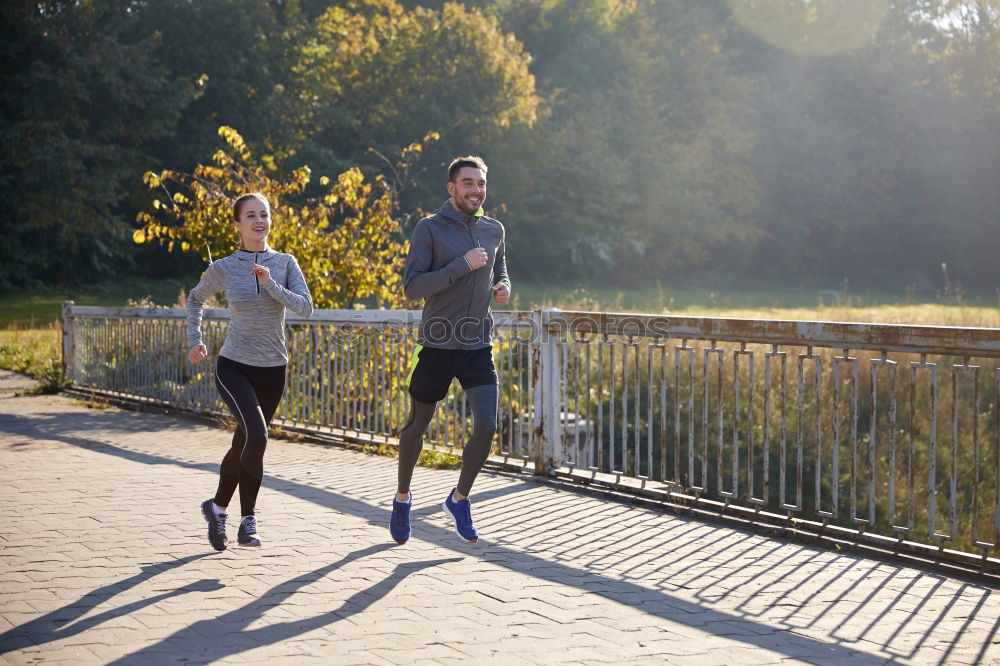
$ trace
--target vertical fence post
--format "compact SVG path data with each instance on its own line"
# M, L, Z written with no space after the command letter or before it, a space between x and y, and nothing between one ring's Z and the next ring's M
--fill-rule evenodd
M62 368L65 377L72 380L76 378L74 376L75 340L74 319L71 313L74 301L63 301L62 306Z
M536 339L532 343L532 373L534 412L533 417L535 473L541 475L551 475L562 463L563 454L560 412L561 396L559 377L559 357L556 337L549 330L551 315L559 310L555 308L546 308L535 310L533 316Z

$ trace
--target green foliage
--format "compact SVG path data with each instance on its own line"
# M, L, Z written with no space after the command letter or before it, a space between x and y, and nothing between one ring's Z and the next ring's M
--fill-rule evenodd
M942 262L948 263L965 284L996 286L990 258L1000 251L1000 239L995 222L1000 193L985 183L1000 180L1000 118L995 77L1000 21L996 3L910 1L891 4L879 25L875 40L820 59L739 36L738 48L748 56L747 65L761 81L755 96L756 115L751 129L759 139L753 162L760 193L760 216L767 241L731 261L764 276L795 275L901 287L914 282L929 291ZM974 6L992 7L983 14L975 12L974 27L945 27ZM992 68L994 75L991 88L980 70ZM835 20L824 28L836 29Z
M0 94L0 193L7 205L0 290L27 284L87 281L134 267L145 275L192 279L195 253L165 255L157 243L129 244L129 220L152 204L137 175L147 171L189 173L216 148L218 126L237 127L271 179L292 179L308 163L316 173L342 174L358 168L375 193L378 172L392 183L404 232L420 211L438 207L443 196L443 164L458 153L481 153L491 165L489 208L508 224L508 259L512 273L535 281L587 279L587 286L637 286L654 278L731 284L758 278L901 288L913 283L931 293L942 261L967 287L995 289L1000 205L1000 3L995 0L469 0L462 4L440 0L198 0L42 2L13 1L2 4L4 89ZM409 142L430 132L441 136L421 157L429 172L389 173ZM323 199L328 189L310 179L289 200ZM355 287L330 297L350 302Z
M82 399L73 400L71 404L84 407L90 409L101 410L108 409L111 407L110 403L100 399L94 398L80 398Z
M216 144L219 125L237 127L266 153L283 156L293 147L294 128L285 121L296 101L291 97L292 66L295 60L297 47L310 23L309 13L300 1L276 2L269 0L157 0L134 8L137 32L155 37L154 58L178 80L184 81L192 92L190 100L173 133L156 147L157 163L189 170Z
M452 452L440 451L436 449L423 449L419 455L418 460L418 465L439 469L453 469L459 467L462 462L462 458L460 454L456 454Z
M394 191L380 175L369 183L358 168L349 169L333 181L324 176L318 183L327 190L318 198L299 202L311 179L311 170L305 165L282 177L274 177L274 157L265 155L257 162L237 130L223 126L218 130L230 149L215 152L212 165L198 165L191 175L175 171L147 172L143 178L149 187L163 195L153 200L154 213L140 212L137 219L142 225L134 234L135 243L158 242L169 250L194 251L206 259L223 256L235 249L237 240L233 226L232 201L243 193L260 192L270 201L273 223L270 243L280 250L295 255L309 285L317 308L351 308L363 299L372 299L382 307L399 307L403 302L400 275L408 244L397 240L399 226L393 216L395 208ZM421 153L424 145L437 137L429 134L422 143L410 144L395 165L397 172L407 173Z
M13 343L4 343L0 345L0 367L15 372L24 373L29 365L25 348L21 345Z
M36 392L43 394L52 394L57 393L72 385L72 381L66 375L63 367L61 363L58 359L50 359L42 364L34 371L32 375L39 383Z
M734 19L758 37L780 48L802 55L833 55L860 48L876 37L890 5L889 0L814 0L806 3L801 0L729 0Z
M297 432L291 431L281 427L272 425L270 428L270 436L279 439L290 442L300 442L307 441L307 437Z
M451 451L444 451L433 448L423 448L418 456L417 465L437 469L453 469L459 467L462 462L462 456ZM398 447L382 443L384 444L372 444L364 446L363 450L372 454L387 457L397 458L399 454Z
M441 135L441 145L432 149L431 159L441 163L460 153L476 152L499 141L510 128L532 125L540 102L529 67L530 57L513 34L501 30L496 19L480 11L449 2L434 10L417 6L408 12L396 0L354 0L333 4L310 25L297 50L297 61L293 67L292 95L296 101L287 122L298 130L302 155L319 168L369 163L373 168L382 166L365 155L372 146L384 153L398 153L414 138L434 130ZM418 188L424 196L417 204L435 208L444 195L442 173L434 174L433 187Z
M494 180L508 196L508 215L517 225L507 241L514 269L527 266L558 266L563 275L600 274L619 284L635 286L652 278L707 263L712 248L730 242L746 248L758 235L754 218L755 184L749 161L753 138L745 128L750 80L738 74L724 45L725 31L710 7L693 3L553 2L540 9L543 29L527 47L551 48L554 41L564 48L538 64L536 75L549 102L544 122L500 147L500 160L511 173L499 169ZM568 38L559 33L567 21L571 25Z
M5 38L0 58L5 77L0 103L0 194L5 204L5 230L0 288L18 285L61 282L84 273L89 279L118 272L129 261L128 224L120 208L133 187L135 174L142 171L149 142L170 132L187 99L185 85L173 80L152 56L156 38L130 39L136 19L110 2L42 3L14 0L0 4L0 24Z
M35 392L45 394L57 393L73 384L66 375L62 366L60 353L57 347L42 341L33 341L27 344L8 342L0 343L0 368L23 374L35 379L38 383Z
M408 138L431 129L463 129L482 140L491 140L502 128L534 122L538 100L534 93L534 79L528 71L529 58L513 35L501 31L493 18L455 3L445 3L438 12L418 7L407 13L395 0L367 0L331 7L313 23L310 41L302 48L295 68L301 95L312 94L316 102L308 108L314 129L346 130L343 125L328 126L334 107L359 133L362 144L385 142L402 147ZM471 103L456 104L455 91Z

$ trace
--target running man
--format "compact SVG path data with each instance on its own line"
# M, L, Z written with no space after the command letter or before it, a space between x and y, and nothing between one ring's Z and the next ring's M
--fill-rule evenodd
M391 537L401 545L410 538L411 477L422 447L423 436L435 412L437 402L445 397L453 379L458 377L473 411L473 431L463 450L461 471L457 485L444 501L443 508L452 518L457 534L464 540L474 544L479 538L471 516L470 490L490 451L497 424L498 380L492 357L492 335L491 296L501 305L509 303L511 290L504 255L504 226L498 221L484 215L488 167L480 157L458 157L449 164L447 190L450 197L435 214L420 220L415 227L404 272L404 289L408 300L425 299L422 320L408 380L411 405L409 416L400 434L398 480L390 524Z

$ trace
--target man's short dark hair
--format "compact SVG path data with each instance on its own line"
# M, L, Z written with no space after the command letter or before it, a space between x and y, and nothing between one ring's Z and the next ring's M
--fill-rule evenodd
M481 157L469 155L470 156L459 157L455 158L451 163L448 170L449 182L454 181L457 174L464 167L470 167L482 170L485 176L489 170L485 162Z

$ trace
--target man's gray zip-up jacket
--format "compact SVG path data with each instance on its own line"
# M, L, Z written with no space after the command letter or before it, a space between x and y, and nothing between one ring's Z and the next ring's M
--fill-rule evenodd
M469 216L455 209L449 199L435 214L420 220L414 230L404 271L404 291L409 300L425 299L418 340L421 345L431 348L472 350L490 347L493 321L490 306L493 286L501 282L510 285L506 268L504 245L504 227L499 221L485 216ZM463 255L475 247L484 247L488 256L486 265L474 272Z

